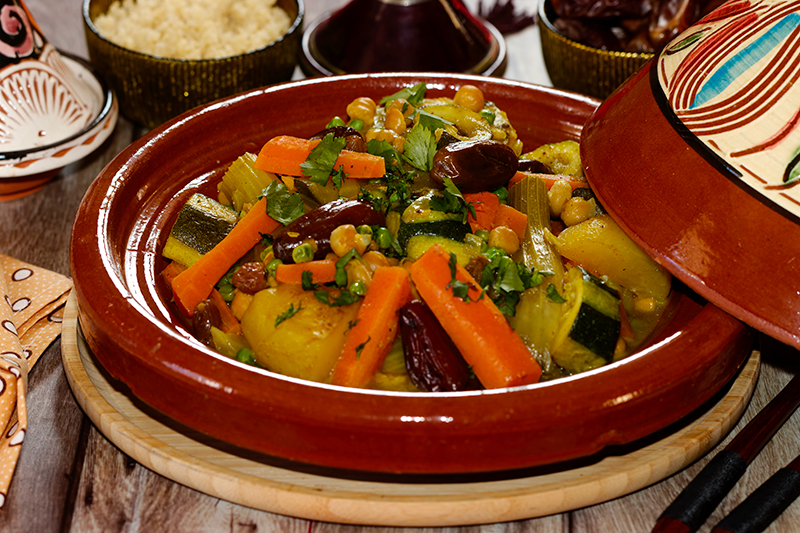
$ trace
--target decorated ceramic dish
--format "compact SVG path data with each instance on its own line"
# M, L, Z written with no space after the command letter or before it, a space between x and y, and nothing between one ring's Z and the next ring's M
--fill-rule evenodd
M672 272L700 294L751 325L787 344L800 347L800 280L797 259L800 249L800 197L797 186L800 131L797 126L799 93L798 40L800 5L796 2L747 1L727 3L678 37L651 63L602 105L587 127L582 147L589 179L604 204L629 234ZM631 202L640 206L630 210Z
M0 199L31 192L50 180L65 166L86 156L103 143L113 130L116 123L118 108L114 94L83 60L59 52L43 38L35 23L21 3L3 7L0 18L4 38L0 51L0 165Z
M471 84L507 113L523 143L531 148L551 141L576 140L599 101L585 96L506 80L456 74L393 73L316 78L248 92L199 108L160 127L122 152L91 185L76 217L71 246L71 269L75 283L81 329L99 362L139 398L180 423L246 449L262 452L281 460L342 470L415 474L494 472L554 463L591 455L610 445L631 443L684 418L712 398L737 372L749 351L753 334L742 323L678 285L656 333L640 351L620 361L578 375L543 383L494 389L436 393L383 391L342 387L285 376L216 353L195 338L183 319L161 274L166 264L161 253L181 206L196 192L212 194L229 165L245 151L256 152L269 140L279 135L311 136L357 96L379 98L425 81L429 96L450 95L462 85Z

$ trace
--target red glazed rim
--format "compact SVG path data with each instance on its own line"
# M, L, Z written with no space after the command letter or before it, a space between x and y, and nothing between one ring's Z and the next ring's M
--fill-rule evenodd
M376 99L423 80L431 93L450 94L466 82L477 86L508 115L529 150L545 142L579 138L581 128L597 106L597 99L513 81L455 74L391 73L310 79L252 91L196 109L169 122L127 148L104 169L87 192L74 223L70 262L78 300L80 324L91 348L105 368L145 402L179 422L221 440L284 460L324 467L380 473L428 474L494 472L543 465L592 455L608 445L630 443L681 419L708 401L732 378L745 360L753 339L749 329L732 317L678 289L670 319L649 348L621 362L575 377L520 388L446 394L398 393L348 389L294 379L246 366L212 352L191 337L165 297L167 293L158 273L164 264L159 253L178 209L193 191L209 191L230 162L246 151L256 152L267 139L278 134L312 135L356 97L367 95Z
M796 262L800 252L800 226L779 209L761 200L726 174L719 161L704 155L680 135L655 98L653 88L656 61L651 61L619 90L605 101L588 123L582 139L582 156L588 179L601 202L628 234L654 258L695 291L727 312L781 342L800 348L800 278Z

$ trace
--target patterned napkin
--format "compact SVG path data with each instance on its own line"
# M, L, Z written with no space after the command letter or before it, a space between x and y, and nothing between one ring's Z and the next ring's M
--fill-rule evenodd
M0 428L3 432L0 436L0 509L4 503L27 427L26 393L28 373L45 349L60 335L64 306L72 284L71 280L59 274L24 263L8 256L0 254L0 292L4 297L0 305Z

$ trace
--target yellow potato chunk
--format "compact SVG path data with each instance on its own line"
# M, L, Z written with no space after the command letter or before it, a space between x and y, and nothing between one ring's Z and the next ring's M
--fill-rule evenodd
M256 293L241 321L243 333L254 354L256 361L267 369L289 376L320 382L327 380L340 355L351 322L355 320L359 304L332 307L317 300L313 291L304 291L301 286L285 284ZM287 318L287 311L301 309ZM279 317L286 317L276 325Z
M556 240L556 248L561 255L579 264L597 276L606 276L631 291L638 296L651 297L662 303L667 300L671 285L671 277L668 271L645 253L618 225L609 215L601 215L572 226L561 232Z

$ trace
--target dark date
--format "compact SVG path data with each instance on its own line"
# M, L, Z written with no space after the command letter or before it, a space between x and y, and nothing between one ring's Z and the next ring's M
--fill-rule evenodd
M320 206L306 213L285 227L280 234L275 236L273 244L273 250L275 257L285 263L293 263L292 250L307 239L314 239L317 248L313 259L322 259L331 252L330 239L331 232L337 227L344 224L385 226L385 215L377 211L368 203L357 200L340 199Z
M210 344L212 339L211 334L211 327L219 328L221 324L221 317L219 311L210 300L207 299L202 301L196 306L195 311L192 317L192 328L196 338L205 344Z
M466 193L489 191L505 186L518 170L519 162L517 156L511 148L504 144L496 141L479 140L477 141L461 141L449 144L437 151L433 159L433 163L430 175L433 181L441 187L444 182L444 178L449 177L459 188L461 192Z
M413 301L402 307L399 313L400 332L402 339L407 369L412 382L419 388L431 392L441 392L467 390L478 388L477 380L471 377L468 366L448 335L428 307L422 301Z
M346 150L358 152L366 152L367 148L366 141L358 131L358 130L348 126L334 126L323 130L310 137L310 140L323 139L328 133L333 133L336 138L344 138L346 143L344 149Z

